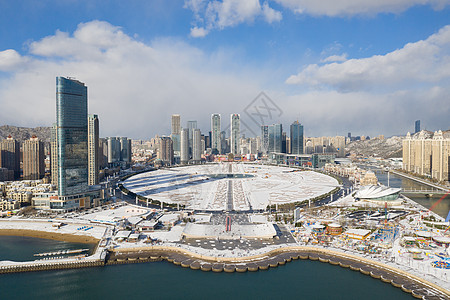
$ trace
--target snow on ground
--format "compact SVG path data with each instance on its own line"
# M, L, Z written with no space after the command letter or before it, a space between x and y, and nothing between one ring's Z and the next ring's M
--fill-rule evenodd
M170 231L155 231L148 234L152 239L157 239L164 242L177 242L181 240L181 236L183 232L184 228L185 227L179 226L173 226Z
M239 225L239 224L231 226L231 230L226 232L226 227L223 225L208 225L192 223L187 223L183 232L188 238L211 238L230 239L253 238L273 238L277 233L272 223L257 224L251 225Z
M85 222L77 222L74 220L59 220L45 221L33 219L10 219L4 220L0 220L0 230L29 230L46 232L50 233L67 234L83 236L88 236L93 237L97 239L101 239L105 233L106 227L101 225L89 224ZM59 228L52 225L59 222L63 222L65 225L58 229Z
M227 209L228 189L232 189L233 210L264 209L269 204L280 204L301 201L316 197L332 190L339 185L336 179L323 174L311 171L300 171L291 168L251 164L233 163L231 169L234 174L248 174L254 176L240 179L216 178L211 178L210 175L217 174L229 174L229 163L214 164L180 167L139 174L128 179L123 184L128 190L145 197L169 203L176 203L185 204L187 209L206 210L222 210Z

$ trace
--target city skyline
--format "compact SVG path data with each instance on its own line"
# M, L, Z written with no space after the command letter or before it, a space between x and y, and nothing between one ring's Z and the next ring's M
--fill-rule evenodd
M0 31L0 96L2 107L0 118L4 124L29 127L50 126L53 122L53 84L55 76L71 76L89 85L89 109L102 117L102 136L128 136L134 138L147 138L159 134L170 134L166 121L175 110L182 112L186 120L197 119L199 128L209 128L211 113L219 112L223 115L239 112L243 122L249 122L248 107L262 90L283 112L265 124L281 123L289 124L298 118L305 127L306 136L344 135L349 131L357 135L402 135L414 131L413 122L420 119L423 128L433 131L448 128L450 84L449 61L450 28L448 19L449 7L445 2L425 1L423 5L399 1L388 5L384 3L362 3L358 1L312 4L307 1L251 1L245 6L239 1L216 1L213 8L212 2L187 0L166 4L155 1L128 6L121 3L113 3L106 9L99 1L87 4L66 2L24 5L0 3L0 28L16 28ZM117 111L124 112L127 117L117 122ZM230 125L222 119L222 128ZM42 23L51 15L52 22Z

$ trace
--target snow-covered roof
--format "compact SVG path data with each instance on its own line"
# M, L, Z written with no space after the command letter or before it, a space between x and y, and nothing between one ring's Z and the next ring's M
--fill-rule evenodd
M132 231L118 231L115 236L115 238L128 238L130 236L131 232Z
M395 194L400 192L402 190L399 188L392 188L384 186L370 185L368 186L364 186L359 189L355 194L355 198L368 199L374 199L384 197Z
M370 230L362 229L349 229L344 233L348 235L359 236L363 237L369 234L370 232Z
M127 219L127 220L130 224L135 225L142 221L143 219L140 217L136 216L132 216L128 218Z

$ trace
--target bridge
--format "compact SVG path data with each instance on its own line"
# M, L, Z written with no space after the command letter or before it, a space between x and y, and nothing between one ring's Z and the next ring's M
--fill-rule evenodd
M447 192L443 190L429 189L403 189L402 187L401 192L401 193L408 194L428 194L439 195L443 195L447 193Z

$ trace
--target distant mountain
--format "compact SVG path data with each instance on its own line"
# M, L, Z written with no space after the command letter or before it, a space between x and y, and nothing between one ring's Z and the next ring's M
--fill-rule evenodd
M389 158L402 157L402 141L404 137L393 136L393 137L386 139L373 139L362 141L355 141L350 143L346 145L346 152L352 154L367 156L376 156L384 158Z
M33 128L19 127L7 125L2 125L4 126L0 126L0 140L6 138L10 135L15 139L21 142L30 139L34 135L46 143L50 143L51 135L51 127L39 127Z

